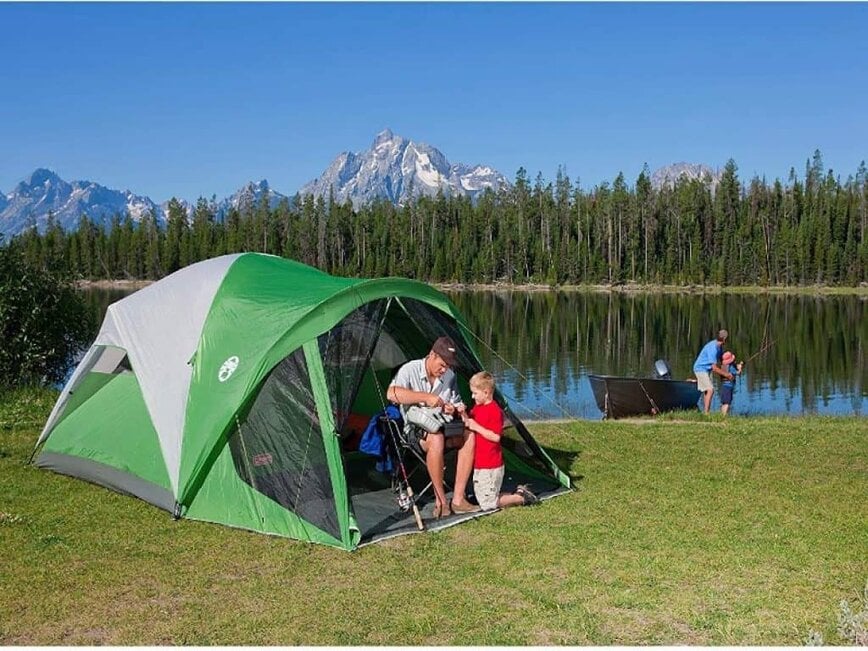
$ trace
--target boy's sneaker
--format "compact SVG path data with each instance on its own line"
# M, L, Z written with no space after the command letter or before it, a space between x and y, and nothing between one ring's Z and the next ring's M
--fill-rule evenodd
M516 494L520 495L524 500L524 506L533 505L539 503L539 498L529 489L528 485L519 485L516 489Z

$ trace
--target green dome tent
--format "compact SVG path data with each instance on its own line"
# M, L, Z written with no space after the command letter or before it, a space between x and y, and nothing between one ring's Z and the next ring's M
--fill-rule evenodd
M375 459L353 449L360 424L382 409L384 391L397 365L425 355L436 337L448 333L459 345L458 381L468 398L466 379L481 368L462 317L447 297L424 283L398 278L364 280L334 277L297 262L263 254L247 253L224 256L193 264L109 306L98 336L66 384L37 442L37 466L84 479L142 499L176 515L350 549L370 541L415 530L412 517L398 509L389 481L374 469ZM570 489L569 482L498 395L513 426L503 438L509 474L514 483L531 481L544 498Z

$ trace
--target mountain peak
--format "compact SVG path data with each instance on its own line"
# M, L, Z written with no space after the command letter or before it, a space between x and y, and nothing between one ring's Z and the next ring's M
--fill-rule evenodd
M23 183L30 187L40 186L45 184L47 182L54 182L62 180L55 172L46 168L36 168Z
M395 134L387 127L376 135L373 143L372 148L375 148L380 145L385 143L390 142L395 138Z
M155 204L148 198L135 195L130 192L113 190L89 181L79 181L67 182L49 169L37 168L26 180L19 183L0 205L0 231L10 236L35 225L41 231L46 227L48 215L52 214L62 227L71 230L77 226L81 215L86 214L97 222L110 219L113 215L128 213L134 219L140 219L146 213L157 213Z
M258 205L263 198L267 198L269 207L273 209L284 199L289 199L286 196L272 189L265 178L258 181L249 181L233 194L217 203L216 210L217 219L223 219L231 209L243 210L250 209Z
M433 146L411 140L385 128L376 135L370 148L359 153L347 152L339 154L320 177L299 189L298 194L328 199L331 194L339 204L349 201L358 208L376 199L384 199L399 206L421 195L434 196L439 192L475 198L488 189L498 190L510 186L509 181L493 167L482 165L450 164L445 155ZM108 222L113 216L128 214L136 222L151 214L160 222L165 222L169 201L157 204L145 196L139 196L128 190L114 190L90 181L65 181L49 168L37 168L9 194L0 193L0 233L11 236L35 225L40 231L45 229L50 213L64 229L74 230L83 214L97 222ZM249 181L231 196L213 202L216 217L221 220L232 209L257 207L263 199L273 209L289 197L274 190L266 179ZM179 199L189 218L194 211L194 203Z
M262 179L258 181L249 180L241 189L242 191L249 189L255 191L266 191L270 189L268 181L266 179Z
M696 164L684 162L678 162L660 168L654 171L651 176L651 180L652 186L658 189L665 186L672 187L681 179L690 180L699 180L705 182L709 182L713 190L720 181L721 176L721 172L710 167L704 164Z
M387 128L377 134L369 150L356 153L344 153L337 156L320 177L306 184L299 190L299 194L327 198L331 193L339 204L349 200L357 208L380 197L399 206L421 194L433 196L440 191L449 194L475 197L489 188L496 189L510 184L504 176L492 168L480 165L450 164L445 155L433 146L415 142L399 135Z

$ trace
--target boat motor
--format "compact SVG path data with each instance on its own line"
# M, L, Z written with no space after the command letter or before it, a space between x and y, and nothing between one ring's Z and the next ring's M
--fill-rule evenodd
M654 373L653 377L657 379L671 379L671 369L666 361L662 359L657 359L654 364Z

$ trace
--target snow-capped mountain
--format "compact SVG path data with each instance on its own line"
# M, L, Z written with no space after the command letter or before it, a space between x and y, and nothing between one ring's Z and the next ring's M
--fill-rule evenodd
M345 152L339 155L319 178L303 186L298 192L327 198L331 190L338 202L351 201L356 208L376 198L382 198L399 205L418 195L435 195L440 188L446 194L476 196L488 188L496 190L510 185L506 178L495 169L481 165L451 164L439 149L398 136L387 129L377 135L370 149L359 153ZM158 222L165 223L168 212L168 200L158 205L148 197L111 189L90 181L65 181L52 171L39 168L7 194L0 193L0 232L7 238L34 226L44 233L50 212L65 230L76 230L82 214L97 222L128 213L133 220L140 221L147 213L154 213ZM242 210L256 206L266 195L271 209L290 196L274 191L264 179L257 182L248 182L232 195L214 202L216 219L224 219L232 207ZM722 172L700 164L677 163L655 170L651 176L652 185L658 189L665 185L672 186L679 178L700 179L709 182L713 190L719 183ZM195 202L179 199L190 219L195 208Z
M242 211L254 208L258 205L263 196L267 196L269 208L273 209L284 199L290 198L272 189L267 180L263 179L257 182L249 182L233 194L218 202L216 214L218 220L223 219L232 207Z
M69 231L77 227L81 215L85 214L91 219L98 222L117 214L129 213L133 219L139 220L149 211L160 217L160 210L149 198L136 195L128 190L122 191L112 190L91 181L66 182L49 169L37 169L26 179L20 183L0 201L0 231L7 236L18 233L34 225L42 232L46 228L49 213L53 213L57 223Z
M87 181L65 181L52 171L45 169L38 169L7 194L0 193L0 232L7 238L17 234L35 225L40 232L44 232L47 226L49 213L53 213L57 223L67 231L75 230L78 226L81 215L86 215L95 222L106 221L114 216L129 213L133 220L140 221L147 213L152 212L159 223L165 223L168 215L169 199L158 205L149 198L137 195L128 190L121 192ZM216 202L215 209L217 219L223 219L232 207L240 209L257 205L263 195L267 195L272 209L286 196L270 188L266 179L256 182L249 182L232 195ZM195 209L195 203L184 199L178 199L190 220Z
M349 199L356 208L376 198L383 198L399 205L420 194L435 195L440 188L447 194L476 196L486 188L498 189L509 184L503 175L490 167L479 165L451 164L439 150L429 145L412 141L386 129L377 135L370 149L359 153L346 152L340 153L320 177L304 185L298 193L327 198L332 190L336 201L341 203Z
M720 181L722 172L702 164L692 164L684 162L679 162L658 169L653 172L651 176L651 181L652 185L655 189L659 189L665 186L672 187L680 179L694 180L695 179L705 181L711 184L712 189L716 188Z

